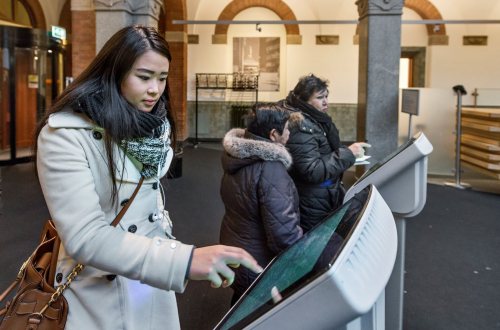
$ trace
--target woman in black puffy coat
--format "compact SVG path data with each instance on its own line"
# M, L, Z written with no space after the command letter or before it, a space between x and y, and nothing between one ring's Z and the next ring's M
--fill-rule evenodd
M290 173L296 185L300 197L301 225L305 233L313 227L342 204L344 196L344 188L342 182L343 172L355 164L355 159L364 155L364 148L370 146L365 143L354 143L348 147L341 144L338 130L330 117L326 112L328 108L328 82L321 79L312 74L301 78L293 90L289 94L285 100L279 102L292 113L289 122L290 136L286 146L292 156L293 164Z
M225 210L220 232L220 243L244 248L263 266L267 265L274 257L302 236L302 230L300 226L299 201L294 183L287 171L293 160L284 145L288 138L288 111L272 103L256 105L247 129L236 128L229 131L223 139L224 153L222 157L223 175L220 191ZM243 267L235 268L236 277L232 287L234 291L232 301L233 305L256 278L257 274Z

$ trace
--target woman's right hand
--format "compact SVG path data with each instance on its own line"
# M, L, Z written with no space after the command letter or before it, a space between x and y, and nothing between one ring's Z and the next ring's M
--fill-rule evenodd
M367 143L363 142L358 142L351 144L348 148L351 150L355 157L355 158L359 158L364 156L365 155L365 151L364 148L368 148L372 146L371 145Z
M260 273L264 270L249 253L240 248L222 245L216 245L212 246L204 247L194 249L190 268L188 278L192 280L207 280L211 282L211 286L215 288L224 287L228 287L233 283L235 274L229 267L237 268L241 265L248 268L256 273Z

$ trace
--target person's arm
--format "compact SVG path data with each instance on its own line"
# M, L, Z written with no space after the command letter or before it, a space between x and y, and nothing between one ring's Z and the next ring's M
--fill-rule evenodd
M336 152L332 152L321 156L319 143L314 134L306 129L296 128L291 130L290 137L287 143L287 147L293 159L294 175L304 182L315 183L321 183L328 179L339 177L341 174L355 163L355 158L353 153L346 147L342 147Z
M273 253L278 254L301 237L303 232L300 226L300 214L298 206L298 196L293 181L289 176L284 166L278 162L265 162L258 185L259 211L266 235L267 239L267 245Z

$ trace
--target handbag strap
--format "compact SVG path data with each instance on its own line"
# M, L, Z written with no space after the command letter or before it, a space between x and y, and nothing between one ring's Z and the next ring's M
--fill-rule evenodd
M85 266L81 264L77 264L68 276L68 282L58 288L52 297L51 300L43 310L44 311L52 302L56 300L69 285L74 278L82 271ZM142 176L136 187L133 193L130 198L114 219L110 225L116 227L123 217L132 203L142 185L144 180L144 176ZM22 278L26 264L30 261L31 255L23 264L17 276L15 281L0 295L0 302L4 300L14 288L15 288ZM6 312L6 308L0 310L0 316Z
M144 176L141 176L141 178L138 184L130 198L126 203L124 206L117 215L111 224L111 226L112 226L116 227L123 217L124 215L127 211L130 205L131 205L144 181Z

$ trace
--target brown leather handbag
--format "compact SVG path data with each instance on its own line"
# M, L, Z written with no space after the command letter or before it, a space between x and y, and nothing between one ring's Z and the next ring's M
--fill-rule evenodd
M64 329L68 312L68 303L62 294L84 267L84 265L78 263L67 277L67 281L62 285L54 288L54 280L60 243L60 239L52 220L47 220L42 231L39 245L28 259L23 263L15 281L0 295L0 303L4 300L14 288L19 287L14 297L6 303L4 308L0 310L0 314L3 318L0 323L0 330L15 330L19 329L28 330L41 330ZM145 178L142 177L129 200L110 225L116 226L124 215L138 192Z

